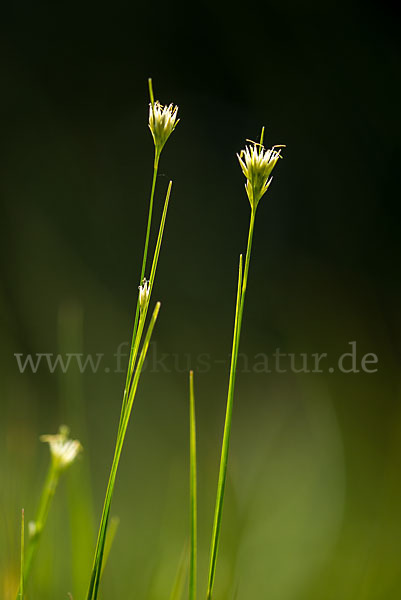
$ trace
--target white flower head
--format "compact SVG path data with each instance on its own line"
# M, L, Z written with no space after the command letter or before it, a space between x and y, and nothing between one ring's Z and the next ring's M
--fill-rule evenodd
M39 438L42 442L49 443L50 450L54 466L60 470L63 470L73 463L82 450L82 444L77 440L72 440L68 438L69 430L67 426L61 426L58 434L52 435L43 435Z
M266 150L263 145L253 142L253 146L248 146L237 155L241 168L247 180L245 187L252 208L255 210L259 202L262 197L266 192L272 180L271 173L277 162L281 157L280 150L275 150L276 146Z
M144 278L141 285L139 287L139 301L140 311L143 312L146 308L148 301L150 293L150 281L149 281L145 278Z
M158 100L153 103L151 102L149 106L149 127L153 137L156 150L159 155L167 140L175 128L179 121L177 118L178 106L174 106L173 104L162 106Z

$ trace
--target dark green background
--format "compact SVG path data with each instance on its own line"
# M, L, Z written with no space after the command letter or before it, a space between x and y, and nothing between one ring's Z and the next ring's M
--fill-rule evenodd
M18 566L19 508L32 519L47 464L47 449L38 442L39 434L55 432L61 422L68 422L85 447L84 459L72 469L59 489L38 558L28 598L83 598L94 543L85 514L93 501L94 525L98 523L116 432L124 375L114 372L113 354L120 343L128 340L135 305L152 170L152 141L147 126L147 78L152 75L157 99L179 104L180 122L163 153L156 197L157 219L169 178L175 180L154 295L163 302L154 338L159 354L178 355L179 365L167 373L146 371L140 386L112 509L122 519L104 577L103 598L168 598L188 530L187 353L196 371L198 353L208 353L213 360L226 359L230 351L238 254L245 250L249 208L235 154L266 125L266 144L287 144L271 186L258 211L241 349L249 358L281 348L283 352L326 352L336 360L355 339L359 358L370 351L379 357L378 373L271 374L239 372L228 485L216 587L216 598L263 598L271 600L353 600L395 598L401 593L400 301L399 114L400 98L398 25L390 3L307 2L177 5L173 4L10 3L4 10L1 27L1 247L0 598L14 598ZM208 373L196 373L199 457L200 593L203 598L228 373L226 364L216 363ZM40 368L37 374L19 374L14 353L60 352L103 353L112 372L58 375ZM86 500L75 508L88 527L70 525L67 499L76 485ZM72 575L70 556L81 551L82 572Z

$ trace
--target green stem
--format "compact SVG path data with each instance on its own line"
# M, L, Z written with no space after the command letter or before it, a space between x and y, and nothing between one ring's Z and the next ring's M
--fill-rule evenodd
M249 269L256 210L251 209L247 248L244 271L242 277L242 254L240 259L235 319L230 369L229 382L223 438L221 453L219 475L214 520L210 555L209 572L207 594L207 600L211 600L213 590L216 568L221 527L228 459L231 428L235 383L240 336Z
M24 509L22 509L21 520L21 529L20 552L20 580L18 598L19 600L23 600L24 596L24 565L25 549L24 551L25 543L25 526Z
M170 180L166 196L155 250L150 275L150 287L148 300L145 309L140 313L138 302L137 307L133 335L131 346L130 362L128 368L117 438L114 458L108 484L99 531L91 580L87 596L88 600L96 598L100 579L102 562L112 496L115 482L115 478L131 410L143 362L150 340L150 336L159 310L160 304L156 306L140 356L136 365L137 358L144 328L158 263L171 191L172 183ZM153 205L154 185L152 185L151 206ZM147 256L147 245L145 245L144 257ZM144 270L146 259L141 266ZM148 218L148 227L150 222Z
M117 440L110 474L102 514L97 543L95 551L95 555L91 578L87 595L87 600L96 600L100 581L106 536L111 504L117 472L133 403L136 393L142 368L147 352L153 330L160 308L160 303L157 303L150 322L138 361L138 364L134 374L132 386L127 401L127 406L122 418L121 426ZM145 320L141 317L138 332L139 333L141 326L141 322Z
M196 446L196 428L195 405L193 377L193 371L190 371L190 554L189 577L189 600L196 600L197 571L197 469Z
M33 561L36 554L43 530L46 524L49 511L57 486L59 479L60 471L52 460L43 488L35 521L35 530L27 545L25 556L23 574L24 584L25 586L29 576ZM17 597L21 597L21 584L20 586Z
M172 181L170 181L168 187L166 195L155 249L149 279L149 294L147 302L142 314L138 312L139 302L137 304L137 309L136 322L138 313L140 315L139 324L135 326L131 346L130 361L127 373L126 386L124 393L122 410L121 410L118 434L119 435L124 414L127 404L127 399L129 396L132 385L134 370L141 339L153 288L160 252L169 202L172 186Z
M155 148L154 167L150 197L147 226L142 262L139 285L141 285L145 275L149 243L153 210L154 199L158 170L160 154ZM125 410L130 385L132 376L132 372L135 361L133 354L134 346L134 342L136 338L140 312L139 303L139 296L138 298L136 308L131 345L129 361L124 391L120 418L119 429L120 429L123 414Z
M110 523L104 549L103 560L101 574L102 577L108 558L110 554L113 543L119 526L119 518L114 516L110 519Z
M150 235L152 218L155 190L159 164L160 154L156 149L155 151L154 166L149 208L146 234L142 264L141 273L140 284L144 277L145 273L147 257Z
M256 210L251 208L251 214L249 227L247 247L246 257L245 264L243 280L241 300L239 320L238 327L239 328L237 346L239 346L239 340L242 322L242 317L244 308L245 296L247 285L251 253L256 212ZM235 380L235 374L234 376L234 382Z

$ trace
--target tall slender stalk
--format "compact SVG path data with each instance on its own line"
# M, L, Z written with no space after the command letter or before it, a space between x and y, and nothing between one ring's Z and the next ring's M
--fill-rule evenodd
M144 311L144 318L141 317L137 324L137 317L139 314L139 299L137 303L136 314L134 328L131 344L130 358L127 373L120 418L119 429L120 430L124 413L126 409L128 396L131 388L134 369L140 341L153 288L159 257L166 219L172 186L172 181L170 181L168 187L166 195L155 250L149 280L149 292L148 301Z
M154 198L157 178L160 158L164 144L161 145L155 142L155 147L153 173L149 205L147 225L139 284L140 286L145 276L151 227L153 211ZM122 404L119 427L120 427L123 413L125 409L131 383L133 367L135 362L134 353L134 342L136 338L140 311L138 298L136 307L132 337L129 360L125 385ZM155 104L153 89L152 80L149 77L148 82L150 102L154 110ZM171 188L171 180L170 182L167 196L169 199ZM169 200L166 198L167 206Z
M195 404L193 376L193 371L190 371L189 381L190 387L190 554L189 577L189 600L196 600L197 573L197 468L196 445L196 427Z
M136 307L129 360L114 455L105 498L95 552L94 561L86 600L96 600L102 571L102 564L111 504L118 467L130 416L143 364L161 303L157 304L151 319L142 349L138 356L155 277L163 234L172 184L170 180L167 192L151 269L149 281L144 280L147 260L152 219L154 198L160 154L168 138L174 130L178 122L177 117L178 108L171 105L163 107L159 102L154 100L151 78L149 81L150 106L149 117L149 126L154 140L155 150L153 176L150 196L149 209L140 279L140 291Z
M24 509L22 509L21 516L21 528L20 551L20 582L19 587L18 600L23 600L24 596L24 569L25 547L25 526Z
M226 479L230 439L233 407L236 373L240 338L250 261L255 220L256 209L251 208L247 247L244 271L242 275L242 254L240 258L236 308L233 339L226 412L220 463L217 493L212 536L210 555L208 583L207 592L207 600L212 598L219 544Z
M87 600L95 600L97 597L102 567L107 528L109 519L111 503L115 484L116 477L129 420L143 365L147 352L153 330L160 308L160 303L157 303L150 322L134 374L132 386L127 401L127 409L124 413L116 444L114 455L105 498L97 542L96 546L91 578L87 595ZM143 320L141 316L140 325Z
M52 459L42 492L35 520L33 525L34 529L30 533L30 538L27 545L24 566L24 578L25 584L29 576L32 566L39 544L43 530L46 524L49 511L58 483L60 475L60 471Z
M141 284L145 276L145 275L150 235L152 219L155 190L157 178L160 155L159 149L155 147L155 151L152 182L149 205L147 225L142 262L141 270L140 274L139 285ZM136 309L132 336L132 340L126 379L123 397L121 416L125 408L132 374L132 370L134 362L133 355L133 344L136 337L140 310L139 305L139 300L138 298ZM151 80L149 80L149 88L152 105L154 102Z
M240 261L235 319L227 401L225 421L222 445L216 501L212 535L207 592L207 600L211 600L213 591L220 535L227 469L235 383L239 345L251 254L256 212L259 201L267 191L272 181L271 173L281 156L280 151L283 146L275 146L267 150L263 147L264 127L262 129L259 143L249 141L252 145L247 147L237 155L242 171L246 178L245 188L251 208L247 247L244 270L242 275L242 256ZM280 150L274 150L279 147Z
M114 458L106 494L95 554L91 580L87 596L88 600L96 598L102 569L102 562L111 502L119 461L127 427L142 367L146 354L155 321L161 304L157 303L137 365L135 365L139 349L156 272L160 251L172 185L170 180L165 201L155 250L150 275L149 294L145 308L141 310L138 324L132 344L131 357L131 363L127 376L128 383L126 401L121 413Z
M113 545L114 540L119 526L120 521L118 517L113 516L110 520L110 522L107 537L105 543L105 545L103 557L103 561L101 575L102 575L104 570Z

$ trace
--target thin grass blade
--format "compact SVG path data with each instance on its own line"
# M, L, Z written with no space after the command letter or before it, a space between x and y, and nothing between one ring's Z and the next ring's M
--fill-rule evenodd
M96 600L102 571L102 564L104 555L107 530L112 499L119 462L131 412L143 365L148 349L151 337L157 318L160 308L160 303L157 303L150 321L142 349L138 360L138 364L134 374L133 383L127 403L127 408L124 414L116 444L114 456L108 483L99 531L91 577L87 595L87 600Z
M108 560L113 543L119 526L120 520L117 516L111 518L106 538L101 575L103 575L104 570Z
M197 573L197 467L196 444L196 422L193 371L190 371L189 379L190 393L190 554L189 577L189 600L196 600Z
M25 528L24 509L22 509L21 518L21 527L20 550L20 579L18 596L18 600L23 600L24 596L24 571L25 549Z
M242 255L240 255L237 291L232 350L229 385L223 441L222 445L220 466L214 520L211 545L207 594L207 599L211 600L214 582L221 526L222 512L225 488L228 457L229 443L231 428L234 388L238 349L238 342L240 322L241 309L243 294L243 278Z
M124 413L126 409L128 398L132 384L132 379L139 346L146 318L148 308L150 301L160 253L169 202L171 194L172 184L170 180L165 199L159 230L155 249L154 253L149 281L150 285L148 301L146 308L138 323L139 313L139 300L137 303L136 313L129 362L120 418L119 430L121 427Z

